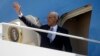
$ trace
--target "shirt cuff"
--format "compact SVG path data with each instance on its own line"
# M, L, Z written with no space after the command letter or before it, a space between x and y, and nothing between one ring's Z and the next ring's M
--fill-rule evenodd
M20 14L17 16L22 17L23 15L23 13L21 11Z

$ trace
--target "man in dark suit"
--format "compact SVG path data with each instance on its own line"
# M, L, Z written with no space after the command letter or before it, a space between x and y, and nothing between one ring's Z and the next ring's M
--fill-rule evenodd
M41 36L41 46L44 47L55 49L60 50L62 50L64 46L65 50L66 51L72 52L72 47L71 46L70 39L67 37L62 36L54 34L40 32L39 33ZM33 24L24 17L21 11L20 6L18 3L14 3L14 6L15 10L19 16L19 19L24 22L27 26L32 27L41 28L39 29L49 30L55 32L65 33L68 34L68 31L67 30L62 28L57 25L57 24L59 17L57 12L50 12L48 15L48 24L47 25L43 25L40 27L38 27Z

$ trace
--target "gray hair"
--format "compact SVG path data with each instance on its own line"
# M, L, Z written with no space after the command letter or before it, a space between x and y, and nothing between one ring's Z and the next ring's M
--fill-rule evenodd
M49 14L51 14L56 15L59 19L59 14L57 12L53 11L49 12Z

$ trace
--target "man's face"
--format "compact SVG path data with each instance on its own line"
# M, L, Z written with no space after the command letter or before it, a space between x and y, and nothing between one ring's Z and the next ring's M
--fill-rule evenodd
M48 24L49 26L53 26L57 24L57 17L58 19L57 15L53 14L49 14L48 17Z

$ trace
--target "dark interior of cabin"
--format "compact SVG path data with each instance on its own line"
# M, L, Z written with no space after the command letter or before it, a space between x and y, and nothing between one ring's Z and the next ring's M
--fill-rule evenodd
M67 20L66 21L63 25L64 28L68 29L69 33L70 34L83 37L86 38L88 38L89 34L89 30L91 17L91 12L93 11L89 11L89 12L84 13L74 17ZM86 41L80 40L71 38L71 43L73 50L74 53L83 54L85 54L86 56L88 49L87 50L88 46L87 44L89 43Z

